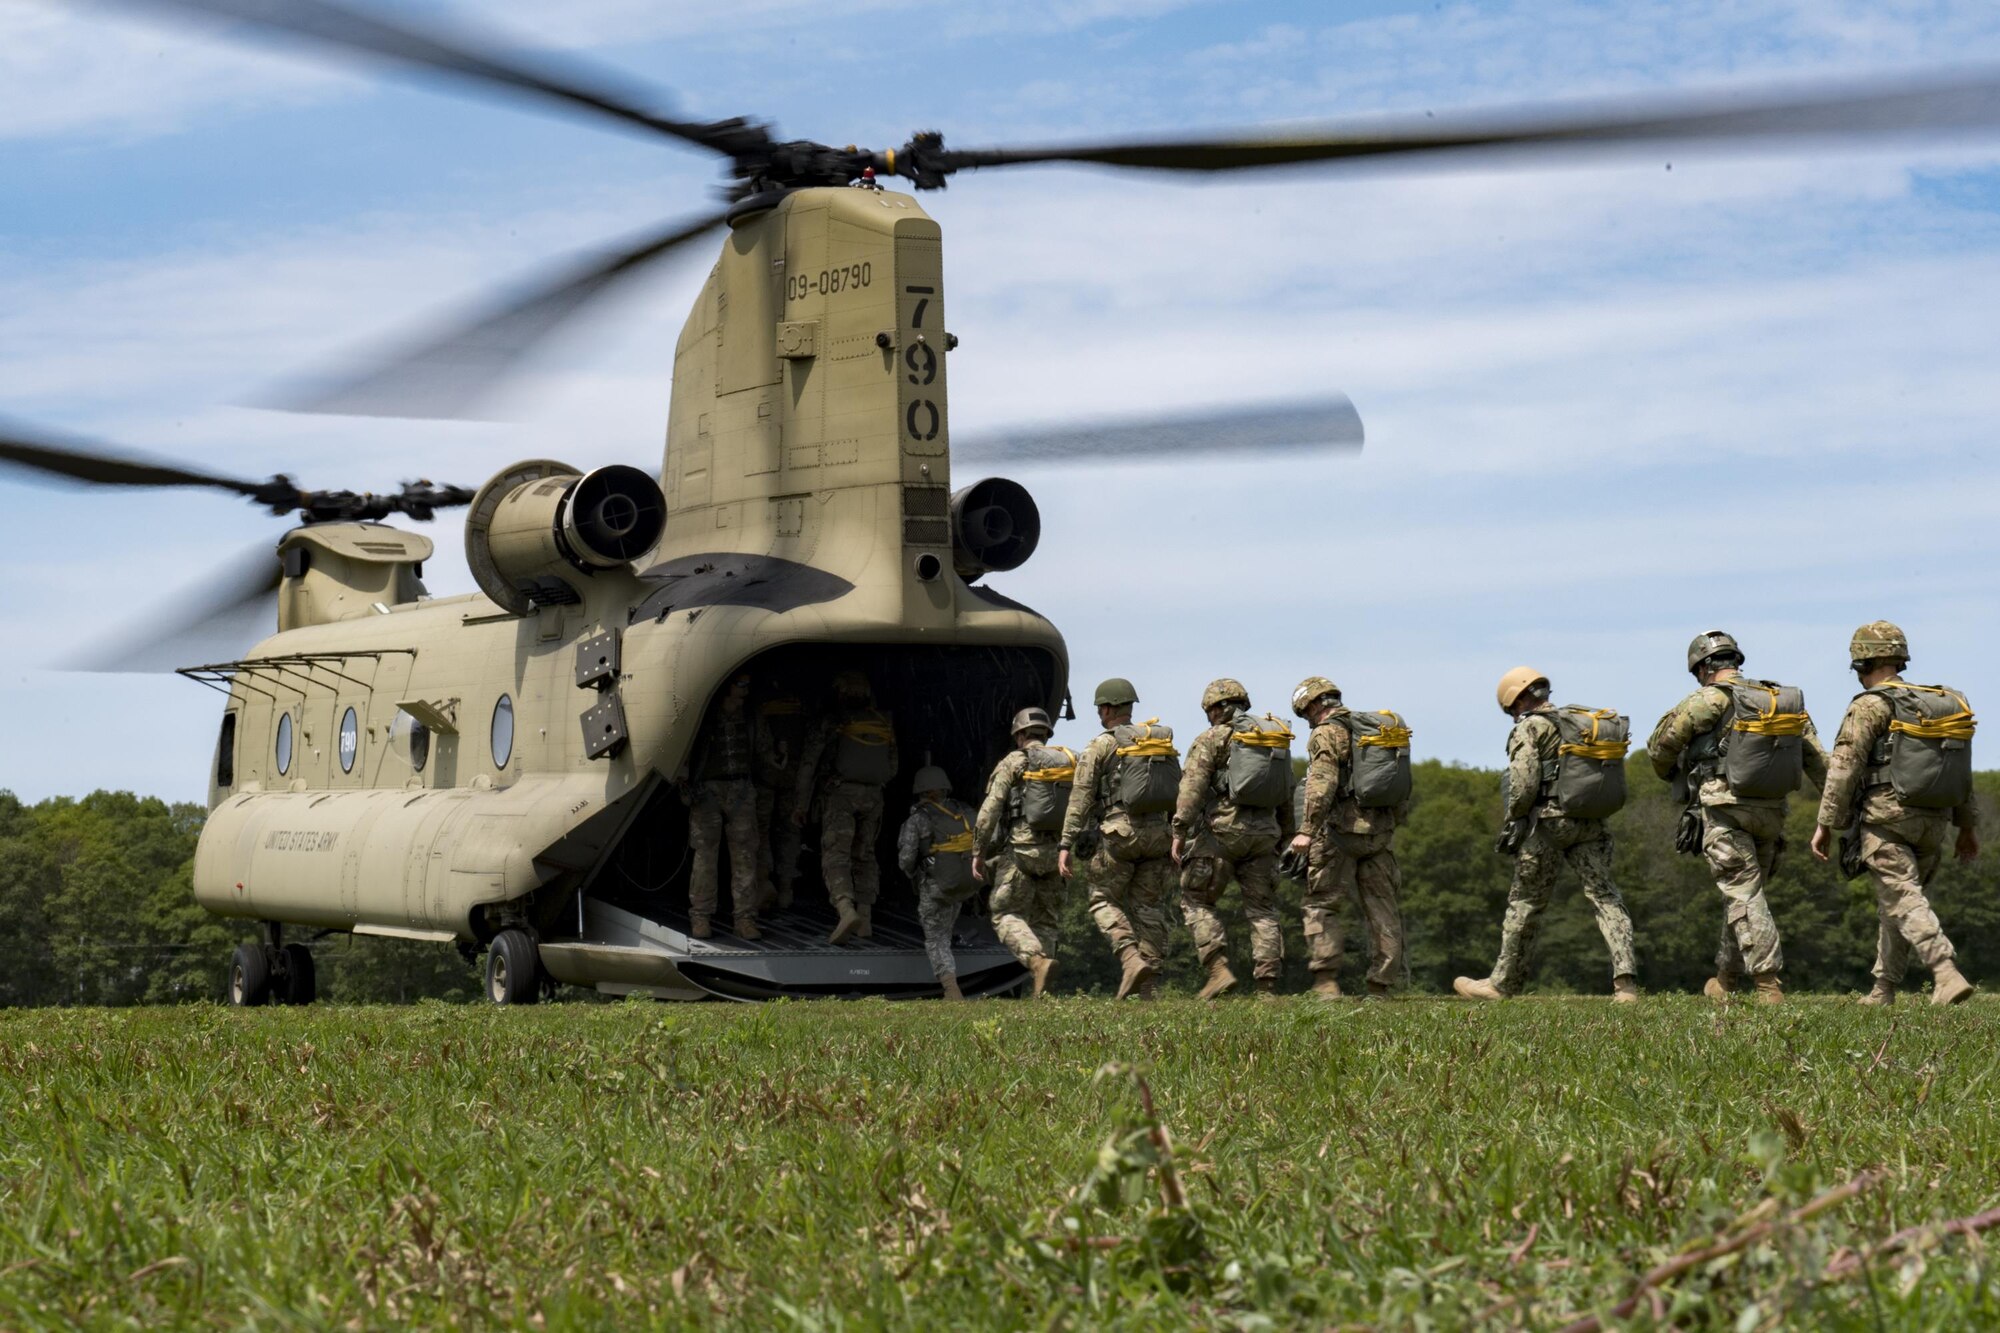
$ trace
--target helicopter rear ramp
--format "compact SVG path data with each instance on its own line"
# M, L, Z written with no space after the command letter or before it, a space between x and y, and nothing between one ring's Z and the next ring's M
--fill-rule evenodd
M799 906L760 925L761 939L747 942L723 931L704 941L688 935L684 915L658 920L586 896L578 938L546 940L541 945L542 966L559 982L594 986L609 993L642 993L672 999L724 998L738 1000L858 996L934 997L940 993L915 925L891 914L878 917L872 938L830 946L825 940L835 918L825 907ZM953 938L961 988L968 996L1004 992L1020 987L1027 975L982 919L963 915Z

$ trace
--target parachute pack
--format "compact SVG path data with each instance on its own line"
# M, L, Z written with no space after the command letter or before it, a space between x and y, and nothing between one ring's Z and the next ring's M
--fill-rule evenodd
M1571 818L1604 819L1620 810L1628 799L1623 762L1630 745L1629 719L1615 711L1566 706L1554 710L1553 719L1558 730L1558 757L1543 764L1541 797L1554 803L1558 815Z
M1354 745L1343 793L1364 809L1398 807L1410 798L1413 787L1411 767L1411 731L1399 714L1386 710L1370 712L1351 711L1337 719L1348 729Z
M1868 782L1870 786L1889 785L1902 803L1914 809L1952 810L1970 799L1972 787L1971 744L1976 722L1964 695L1945 687L1888 682L1865 692L1883 697L1894 713L1888 730L1871 752Z
M833 768L841 780L872 785L882 785L894 778L897 770L894 730L885 717L878 713L852 718L838 726Z
M1061 829L1073 786L1076 760L1074 753L1064 747L1038 744L1029 746L1024 752L1027 760L1018 789L1018 817L1036 832L1055 832Z
M1232 721L1223 771L1223 791L1231 802L1240 807L1255 809L1278 809L1290 799L1292 788L1291 742L1294 734L1288 725L1270 714L1257 719L1245 714Z
M1118 761L1106 787L1106 805L1134 815L1158 814L1175 809L1181 776L1180 756L1174 742L1172 729L1152 718L1143 723L1128 723L1112 729Z
M927 848L930 878L938 888L947 892L956 892L971 888L975 883L972 873L972 859L974 851L974 832L972 820L963 812L926 799L919 807L926 818L930 836Z
M1803 737L1809 722L1801 689L1742 677L1716 683L1730 695L1733 710L1718 735L1717 753L1720 773L1733 795L1753 799L1783 798L1798 788L1803 776Z

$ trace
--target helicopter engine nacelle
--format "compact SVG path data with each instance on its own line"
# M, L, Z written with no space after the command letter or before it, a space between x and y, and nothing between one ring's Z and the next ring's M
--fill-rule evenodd
M468 565L482 590L505 610L524 615L536 605L577 601L592 574L628 565L658 543L666 522L666 504L659 485L650 475L632 466L612 465L584 474L565 464L538 459L513 466L488 481L473 500L466 531Z
M970 581L990 571L1008 572L1025 563L1038 544L1041 526L1038 508L1026 488L1005 478L986 478L952 494L949 507L954 566L959 576Z

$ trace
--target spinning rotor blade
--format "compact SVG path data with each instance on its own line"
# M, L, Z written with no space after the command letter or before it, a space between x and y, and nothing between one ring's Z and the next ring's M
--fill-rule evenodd
M216 476L166 464L148 462L82 450L48 438L30 438L17 433L19 427L0 427L0 466L10 466L93 485L137 487L210 487L257 499L270 488L270 484Z
M276 630L273 598L283 574L272 543L264 542L247 549L210 574L192 590L161 602L141 610L138 624L121 629L85 647L60 664L65 670L96 672L168 672L182 665L228 660L239 656L248 644Z
M1139 462L1201 454L1245 454L1299 451L1357 453L1364 443L1364 429L1356 409L1343 394L1329 399L1281 407L1219 409L1124 422L955 438L951 450L956 459L978 463L1079 464L1119 461Z
M581 309L613 286L725 222L727 211L719 211L638 239L613 255L568 261L545 279L527 284L515 295L430 332L393 351L370 356L349 371L330 378L281 387L254 404L288 411L392 417L450 418L471 415L476 402L533 349Z
M240 22L279 36L451 75L483 86L601 114L623 123L731 155L744 143L758 143L767 138L761 128L734 121L706 124L678 121L644 110L625 94L614 90L616 75L600 75L578 61L505 54L506 42L481 33L461 19L448 24L434 18L422 26L388 18L330 0L117 0L128 7L210 16Z
M1179 171L1214 172L1348 159L1511 147L1535 147L1552 150L1689 141L1860 137L1925 130L1982 129L2000 125L2000 69L1822 85L1785 95L1706 95L1609 99L1552 110L1539 108L1386 118L1346 127L1334 125L1291 134L1230 139L1084 144L1038 148L936 149L926 164L940 171L1022 164L1067 162Z

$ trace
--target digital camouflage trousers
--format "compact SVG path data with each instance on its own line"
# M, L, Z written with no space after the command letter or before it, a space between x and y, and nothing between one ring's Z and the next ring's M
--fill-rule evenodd
M1576 871L1609 951L1613 978L1636 975L1632 922L1611 877L1613 843L1603 821L1544 817L1519 850L1507 902L1501 946L1490 980L1496 989L1507 995L1518 993L1525 977L1533 943L1561 866L1566 862Z
M1874 890L1878 912L1878 950L1872 974L1892 986L1902 986L1912 957L1927 970L1954 959L1956 953L1928 901L1924 886L1937 872L1951 827L1947 817L1940 815L1913 815L1885 824L1863 824L1860 829L1862 862Z
M689 914L704 918L714 917L718 908L718 864L725 839L729 856L732 905L738 916L753 916L758 908L755 791L748 779L705 780L692 785L689 809L689 841L691 852L689 879Z
M842 781L831 784L820 796L820 824L821 868L829 899L836 907L845 902L860 910L870 909L879 895L879 868L876 845L884 809L882 789L871 785Z
M1052 947L1064 886L1057 870L1058 851L1053 840L1045 845L1011 846L1000 854L988 907L998 939L1024 965L1034 958L1053 956Z
M1202 964L1227 951L1226 930L1216 905L1232 881L1239 886L1243 913L1249 924L1255 978L1274 979L1281 974L1284 949L1276 896L1277 832L1229 829L1204 832L1184 852L1180 878L1183 912Z
M1368 983L1380 987L1395 987L1409 981L1403 920L1399 902L1400 870L1392 850L1393 832L1376 834L1343 833L1326 827L1315 836L1309 850L1307 881L1302 898L1303 929L1309 956L1309 969L1316 973L1337 971L1342 951L1340 908L1343 898L1355 901L1368 942Z
M934 974L939 977L957 974L952 946L955 928L965 905L978 893L976 884L960 890L944 891L926 876L917 883L918 918L923 931L925 950Z
M1718 888L1725 898L1725 916L1716 957L1716 975L1726 981L1749 975L1779 972L1783 965L1780 936L1766 898L1766 889L1784 843L1784 812L1782 808L1726 805L1703 808L1702 851Z
M1120 959L1130 947L1149 964L1156 966L1166 958L1170 942L1170 899L1175 882L1175 869L1170 858L1171 828L1164 815L1150 822L1122 820L1104 827L1103 843L1088 865L1088 913Z

